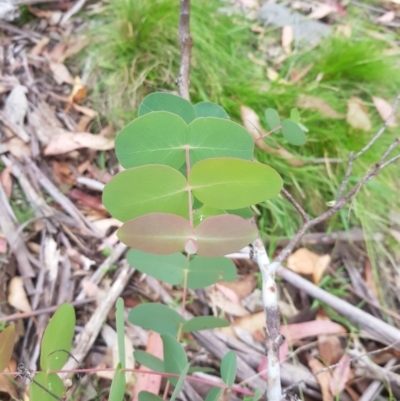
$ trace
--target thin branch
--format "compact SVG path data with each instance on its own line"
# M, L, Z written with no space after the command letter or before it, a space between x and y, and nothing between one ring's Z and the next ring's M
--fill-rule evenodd
M181 60L179 73L177 81L177 84L180 96L187 100L190 100L189 89L190 60L191 49L193 45L193 41L190 32L190 0L181 0L180 3L179 34L180 45L181 49Z
M299 213L302 217L305 222L309 221L310 219L306 212L305 211L300 205L286 189L282 188L281 192L284 197L292 203L295 208Z
M277 258L273 259L276 264L277 262L276 268L290 255L295 247L306 232L311 228L326 220L345 207L345 206L360 189L364 185L385 168L396 161L400 159L400 154L383 163L384 159L389 154L388 150L393 150L399 143L398 137L388 148L381 160L368 170L359 182L345 195L340 199L336 201L332 208L321 215L304 223L303 225L297 233L288 244L280 253Z
M376 141L381 137L389 125L394 116L399 104L400 100L400 92L396 98L391 111L388 117L380 129L377 133L360 151L355 154L351 153L349 159L346 171L345 176L340 186L336 199L339 200L346 188L351 174L354 161L360 157L371 148ZM389 148L381 160L384 160L390 152Z

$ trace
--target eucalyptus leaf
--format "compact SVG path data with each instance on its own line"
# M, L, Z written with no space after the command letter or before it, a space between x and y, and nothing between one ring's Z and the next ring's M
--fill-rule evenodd
M129 312L128 319L132 324L139 326L147 330L151 330L161 334L168 334L175 337L177 336L180 326L184 324L186 321L178 312L164 305L156 303L149 303L138 305Z
M131 249L126 256L128 263L133 267L139 271L149 275L172 285L182 285L184 278L184 270L189 270L189 262L185 256L181 253L176 253L168 255L158 255L139 251L135 249Z
M263 164L250 161L231 158L204 159L193 166L189 175L189 182L194 196L206 205L222 209L236 209L245 207L265 201L274 197L279 194L283 184L281 177L273 168Z
M178 115L162 111L158 112L152 112L134 120L123 129L117 136L115 142L116 155L121 165L125 168L129 168L149 164L155 164L166 165L178 169L185 163L185 155L184 146L188 140L188 127L185 121Z
M45 330L41 343L40 365L42 370L61 370L69 358L69 353L71 349L75 326L75 312L74 308L71 304L65 303L59 307L50 320Z
M269 108L265 110L265 118L270 129L270 130L274 130L276 128L281 125L281 120L276 110L271 108ZM278 132L279 132L279 130L275 131Z
M221 377L226 385L229 387L232 387L234 383L236 377L237 359L236 353L233 351L228 351L224 356L221 362Z
M196 118L203 117L215 117L225 119L229 119L229 117L227 113L220 105L210 102L205 101L203 102L197 103L194 107L196 115Z
M179 116L188 124L195 118L195 111L191 103L179 96L167 93L160 92L156 92L146 96L140 105L138 114L141 116L154 111L165 111L173 113Z
M306 137L302 129L300 128L298 124L288 119L282 121L282 132L285 139L291 144L298 146L304 145L306 142Z
M145 351L139 350L135 350L134 353L134 357L136 362L156 372L164 372L164 361L157 357Z
M189 320L183 325L182 330L183 333L198 331L207 329L211 329L230 326L229 322L223 319L217 317L211 316L198 316Z
M187 287L191 289L203 288L221 281L230 281L232 282L236 280L237 272L235 264L229 259L224 257L212 258L196 256L190 261L190 264L187 282Z
M188 373L190 366L190 365L188 362L187 364L184 369L183 369L179 378L176 385L172 395L170 401L175 401L183 387L185 379Z
M184 176L176 170L170 167L161 165L147 165L126 170L118 174L109 182L106 185L103 192L103 202L108 211L116 218L124 222L149 213L159 212L175 214L184 217L188 217L189 210L188 207L187 182Z
M34 376L34 380L43 387L38 386L35 382L30 383L29 388L30 401L55 401L56 397L60 399L64 398L65 388L64 383L58 375L53 373L48 375L46 372L39 372ZM48 390L52 395L45 391L42 387Z
M205 401L219 401L224 391L225 390L218 387L213 387L206 396Z
M249 207L244 207L246 208L236 209L226 210L227 213L236 215L241 217L247 219L253 218L254 216L252 209Z
M163 401L163 398L159 397L159 396L154 394L147 391L141 391L139 394L138 401Z
M13 353L15 341L15 325L10 325L0 332L0 372L7 368L8 365Z
M299 112L297 108L292 108L290 114L290 119L297 124L300 122L300 116Z
M172 335L168 334L162 334L161 338L163 342L164 362L165 373L181 374L187 366L188 362L186 354L181 345ZM167 378L175 387L178 382L178 378Z

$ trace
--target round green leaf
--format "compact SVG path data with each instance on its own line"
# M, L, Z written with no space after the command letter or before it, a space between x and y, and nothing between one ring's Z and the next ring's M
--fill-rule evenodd
M139 216L154 212L159 212L170 213L185 217L188 217L188 206L187 183L185 177L176 170L168 166L156 165L147 165L126 170L118 174L105 186L103 194L103 202L108 211L116 218L124 222Z
M303 130L299 127L299 125L294 122L290 120L287 119L282 121L282 132L285 139L291 144L298 146L304 145L306 142L306 137Z
M227 213L236 215L246 219L249 219L253 217L254 215L252 210L250 207L246 207L246 208L237 209L229 210L226 211Z
M186 244L189 239L194 237L192 228L189 221L182 217L173 214L161 213L151 213L136 218L127 222L118 230L117 235L120 240L129 246L140 251L163 255L175 253L184 249Z
M184 324L182 328L182 332L185 333L203 330L230 326L229 322L223 319L217 317L209 316L199 316L193 318L189 320Z
M190 261L189 271L187 281L187 287L191 289L203 288L221 281L236 281L237 271L235 264L230 259L222 257L212 258L197 256Z
M45 330L41 343L40 365L42 370L60 370L65 364L69 357L69 353L71 349L75 326L75 311L73 306L67 303L65 303L59 307L49 322Z
M10 325L3 330L0 334L0 372L7 368L8 365L13 353L15 341L15 325Z
M199 118L195 120L189 125L190 137L189 143L190 147L190 156L191 166L199 161L210 158L223 157L231 157L248 160L253 159L254 147L254 141L250 134L240 125L231 121L218 118L209 117L205 118Z
M56 397L60 399L64 397L65 388L64 384L60 377L56 374L46 374L46 372L40 372L34 376L34 380L54 395L54 397L35 383L33 381L29 386L30 401L55 401Z
M153 111L166 111L178 115L188 124L195 119L195 111L191 103L179 96L174 95L160 92L156 92L149 95L145 98L139 107L139 116L144 115Z
M196 118L203 117L214 117L218 118L227 119L229 120L229 117L226 111L220 105L210 102L205 101L203 102L197 103L194 107L196 115Z
M246 246L257 238L258 232L257 228L249 221L235 215L226 214L224 215L210 217L203 221L199 225L195 230L195 235L197 240L198 246L197 254L201 256L211 257L222 256L238 251Z
M176 253L168 255L159 255L138 251L140 250L132 249L127 254L127 260L130 265L141 272L173 285L182 285L184 278L184 269L189 270L189 262L185 256L181 253Z
M180 376L177 382L172 395L171 396L170 401L175 401L183 387L185 379L187 375L190 368L190 363L187 363L187 364L181 372Z
M271 130L272 130L281 125L281 120L276 110L271 108L269 108L265 110L265 118L270 129Z
M208 393L205 399L205 401L218 401L222 395L224 391L225 390L218 387L213 387Z
M299 112L297 108L292 108L294 109L291 109L290 115L290 119L297 124L300 122L300 117Z
M228 387L232 387L234 383L236 375L236 370L237 360L236 353L233 351L228 351L224 356L221 362L221 377L225 383Z
M222 209L234 209L246 207L267 200L276 196L281 190L283 183L279 174L273 169L266 165L250 161L231 158L221 158L204 160L194 165L189 175L189 182L193 193L200 201L209 206Z
M125 372L121 371L121 364L119 363L116 368L115 371L111 386L109 397L109 401L122 401L124 400L126 385L126 377Z
M149 164L154 164L167 165L179 170L185 160L185 153L183 146L188 142L188 127L186 123L182 118L175 114L160 111L150 113L136 119L126 126L117 136L115 142L115 148L117 157L119 161L124 168L129 168Z
M164 361L157 357L145 351L139 350L135 350L134 353L134 357L136 362L154 371L159 372L164 372Z
M147 391L141 391L139 394L138 401L163 401L163 398L159 397L159 396L154 394Z
M185 323L185 319L176 311L164 305L156 303L148 303L139 305L134 308L129 312L128 319L132 324L136 325L148 330L152 330L160 334L169 334L176 337L180 326Z
M166 334L162 334L161 337L163 343L164 365L165 371L166 373L181 374L187 366L188 362L186 354L181 345L172 335ZM177 385L178 379L176 378L167 378L175 387Z

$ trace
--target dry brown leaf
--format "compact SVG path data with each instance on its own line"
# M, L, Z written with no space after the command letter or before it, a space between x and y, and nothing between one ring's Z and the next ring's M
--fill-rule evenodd
M75 102L79 102L81 100L85 99L87 95L87 88L82 82L80 77L78 76L77 75L74 79L73 86L69 99L71 103Z
M3 394L4 400L6 399L10 399L16 400L18 399L18 395L15 387L13 382L10 379L10 378L5 375L0 375L0 394ZM8 397L5 396L5 394L8 394Z
M8 198L12 197L11 196L12 190L12 179L11 172L12 168L13 167L9 166L4 168L2 172L0 174L0 186L1 184L7 197Z
M67 59L76 55L77 54L87 46L90 42L89 38L85 36L79 36L81 37L77 37L71 41L68 45L68 46L63 53L59 58L58 61L63 62Z
M300 82L308 73L312 68L314 65L314 63L310 63L301 70L299 70L293 69L290 75L290 83L292 84Z
M257 282L256 278L254 274L249 274L243 278L235 281L233 282L222 282L218 283L219 286L223 286L230 289L231 290L238 296L239 300L240 300L248 296L253 291L256 286Z
M348 108L347 112L346 121L354 128L366 131L370 131L372 127L368 112L366 107L361 99L356 97L351 97L348 102Z
M281 37L282 45L283 49L286 54L289 55L291 54L291 47L293 40L293 29L291 25L285 25L287 26L283 26L282 31L282 39Z
M396 15L394 11L388 11L376 19L377 22L382 23L387 23L393 21Z
M250 313L242 306L239 303L228 300L221 292L212 290L208 293L211 301L211 307L215 309L216 308L220 309L220 310L233 316L244 316Z
M25 155L29 155L31 154L31 150L30 148L24 141L17 137L14 137L9 140L8 140L6 144L9 152L15 157L20 160L22 160L24 156Z
M88 107L76 104L75 102L72 107L79 112L83 114L92 119L96 117L98 114L98 112Z
M317 284L320 280L324 272L329 265L331 259L329 255L319 255L312 252L305 248L300 248L291 255L289 256L288 260L287 267L297 273L305 275L312 275L315 283Z
M52 61L50 61L49 64L50 69L56 82L60 85L64 83L66 83L72 85L74 84L74 79L71 74L67 68L63 63Z
M323 401L335 401L330 390L330 385L331 377L329 371L324 371L315 376L319 384L321 389L322 397ZM321 362L314 358L307 361L311 371L315 374L325 368L325 366Z
M386 121L390 115L392 110L392 105L390 104L384 99L377 97L372 97L374 105L382 119L382 120L386 122ZM393 127L397 126L395 117L394 115L388 125Z
M297 99L296 103L296 107L303 109L307 109L319 111L321 115L335 119L342 119L346 117L333 109L330 105L320 98L315 96L301 94Z
M308 15L308 18L313 19L321 19L327 16L331 13L335 11L335 9L329 5L327 4L322 4L319 6Z
M339 337L335 335L327 335L323 334L318 336L318 351L321 358L326 365L331 365L337 363L343 354L343 349L341 345L341 342Z
M369 289L376 299L379 299L379 293L376 282L373 272L370 260L368 257L365 262L364 271L364 277L365 283L368 289Z
M326 254L319 257L316 263L313 273L313 280L314 284L318 284L322 278L326 270L329 266L331 261L331 259L330 255Z
M162 377L161 375L143 374L138 373L136 383L133 389L133 396L132 401L138 401L139 393L142 391L147 391L157 395L160 392ZM148 338L148 342L146 348L146 352L158 358L163 359L163 344L160 336L158 333L150 332ZM139 369L140 370L148 371L149 369L141 365Z
M75 132L83 132L88 131L88 128L92 118L85 115L82 115L78 122L78 123L76 127Z
M30 50L30 54L34 56L37 56L41 54L46 46L49 44L50 40L50 38L45 36L40 39L40 41Z
M339 365L335 368L332 376L330 382L330 391L333 396L339 396L341 392L346 388L346 384L349 380L349 378L351 371L351 365L350 361L351 359L349 355L346 354L342 356L339 362Z
M16 276L10 280L8 291L8 303L15 308L20 311L28 313L32 311L27 295L25 291L22 277Z
M22 85L16 85L12 90L8 96L5 103L4 112L10 122L23 126L25 117L28 110L28 101L26 97L26 94L28 91L26 87Z
M268 67L267 70L266 75L267 73L267 78L271 81L277 81L279 77L279 73L274 69L270 67Z
M352 26L349 24L345 25L338 25L336 29L336 33L339 35L343 35L344 37L349 38L352 36Z
M2 234L0 234L0 254L5 254L7 251L7 242L6 238L2 237Z
M52 138L47 146L44 151L44 155L53 155L64 154L80 148L87 148L97 150L109 150L114 148L114 141L110 139L89 133L64 133L66 134L56 136Z
M248 315L241 317L235 319L234 325L235 327L239 327L251 333L254 333L260 330L263 330L265 326L265 315L264 311L256 313L249 315Z
M262 127L258 116L252 109L242 105L241 108L241 116L242 122L247 131L250 133L258 147L266 152L266 153L278 155L286 160L289 165L296 167L303 166L305 163L297 158L291 153L285 149L282 148L278 149L274 149L268 146L264 141L259 139L262 135L266 133Z

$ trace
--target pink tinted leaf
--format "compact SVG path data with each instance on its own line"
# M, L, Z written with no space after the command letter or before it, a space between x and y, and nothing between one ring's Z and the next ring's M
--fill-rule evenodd
M308 337L315 337L322 334L346 334L346 329L342 325L335 323L331 321L321 320L312 321L301 323L281 326L280 331L282 335L286 337L288 341L299 340Z
M330 381L330 387L331 393L335 396L340 394L344 389L346 384L349 379L351 365L350 363L351 357L345 353L339 361L337 366L334 371Z
M198 255L208 257L223 256L241 249L253 241L257 237L258 233L256 227L246 220L238 216L226 214L225 215L213 216L208 218L200 223L195 232L198 244Z
M182 217L173 214L163 213L151 213L136 218L125 223L117 232L118 238L123 242L129 246L140 251L163 255L164 254L170 254L178 252L184 249L187 239L193 236L192 229L188 220Z

